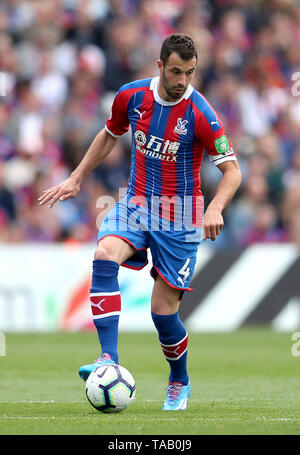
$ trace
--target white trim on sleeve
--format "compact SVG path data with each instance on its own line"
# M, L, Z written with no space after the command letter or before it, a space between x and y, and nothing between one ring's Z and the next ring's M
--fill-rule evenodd
M108 133L115 138L119 138L123 135L117 135L111 132L106 125L105 123L105 128Z
M210 160L213 164L218 165L226 161L232 161L237 160L236 156L234 154L232 147L226 152L221 154L215 155L208 155Z

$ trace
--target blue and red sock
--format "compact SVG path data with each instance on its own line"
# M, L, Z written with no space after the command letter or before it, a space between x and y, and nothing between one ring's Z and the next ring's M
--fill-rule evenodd
M119 263L107 260L93 260L93 267L92 284L90 292L90 299L94 325L96 327L100 343L102 349L102 353L108 353L115 362L118 363L118 334L119 318L121 310L121 299L118 280Z
M189 377L187 371L187 358L188 336L187 332L179 316L178 312L170 315L163 315L152 313L152 318L157 330L161 347L166 359L170 365L170 371L169 382L180 382L184 385L187 385L189 381Z

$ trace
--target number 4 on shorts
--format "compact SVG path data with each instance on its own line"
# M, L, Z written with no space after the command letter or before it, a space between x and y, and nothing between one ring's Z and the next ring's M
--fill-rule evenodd
M179 276L178 279L184 286L184 280L185 282L188 278L190 274L190 268L188 266L190 262L190 258L188 258L183 266L178 272L179 275L182 275L183 279Z

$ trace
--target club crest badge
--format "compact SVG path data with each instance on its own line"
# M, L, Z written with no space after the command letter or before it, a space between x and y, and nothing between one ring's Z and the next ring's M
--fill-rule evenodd
M188 122L188 120L182 120L182 118L178 118L177 120L177 124L174 129L174 132L178 133L176 134L181 134L186 135L187 133L186 125Z

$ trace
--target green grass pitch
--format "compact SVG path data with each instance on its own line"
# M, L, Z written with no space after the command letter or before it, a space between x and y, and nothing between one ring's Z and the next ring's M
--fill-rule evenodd
M275 435L300 434L300 357L293 356L291 334L276 333L266 329L254 329L245 329L230 333L190 334L189 355L189 370L192 386L192 393L188 410L179 412L162 412L161 407L164 400L168 374L168 364L164 359L155 333L120 333L119 343L120 353L120 363L132 372L136 380L137 392L135 401L124 411L118 414L102 414L95 410L86 400L84 384L77 374L79 365L93 361L98 354L98 339L96 333L12 334L6 334L6 356L0 357L0 435L191 435Z

